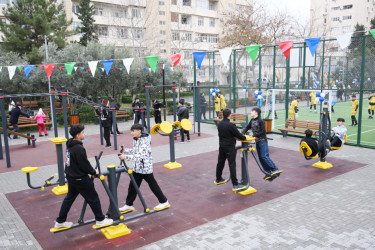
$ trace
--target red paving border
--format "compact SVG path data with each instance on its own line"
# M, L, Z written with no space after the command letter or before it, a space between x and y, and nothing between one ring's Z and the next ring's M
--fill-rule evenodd
M24 144L14 145L10 146L11 169L6 167L5 150L4 151L4 159L0 161L0 173L2 173L19 170L24 167L28 166L37 167L55 164L57 164L56 147L54 143L50 141L36 141L36 148L32 148L32 146L27 146L26 139ZM100 135L91 135L86 137L86 141L84 144L89 158L99 154L100 151L103 151L103 155L108 155L116 153L113 142L113 138L111 135L112 148L108 149L104 149L104 145L100 145ZM132 139L129 131L124 133L125 134L118 135L117 139L118 145L118 150L120 150L120 145L123 144L129 148L132 144ZM158 135L152 135L152 147L169 144L169 137ZM196 134L191 136L192 141L193 140L215 136L209 134L201 133L200 138ZM18 140L24 140L22 138Z
M165 211L147 216L127 223L132 232L130 235L107 241L100 232L93 230L89 225L57 234L53 234L48 231L53 225L64 196L55 196L50 192L43 192L39 190L28 190L7 194L8 199L41 245L45 249L63 248L74 249L92 248L97 249L112 248L119 246L131 249L143 246L225 216L284 195L364 166L365 164L350 161L328 158L328 161L334 165L332 169L323 170L312 167L314 161L306 161L299 152L270 147L270 153L275 162L284 172L282 176L272 182L263 181L263 175L259 170L251 156L249 162L252 185L259 192L246 196L241 196L232 192L230 183L218 186L214 185L217 151L178 159L177 161L183 164L183 168L171 170L162 167L162 163L155 164L155 176L173 207ZM123 175L118 188L119 202L121 206L125 199L129 178ZM79 196L71 210L67 220L77 220L84 200ZM144 182L141 189L149 206L153 207L158 202ZM108 207L108 200L101 185L96 181L96 186L101 199L103 208ZM136 210L133 214L143 210L138 198L135 204ZM88 208L86 218L93 218L92 212ZM237 156L238 173L240 173L240 158Z

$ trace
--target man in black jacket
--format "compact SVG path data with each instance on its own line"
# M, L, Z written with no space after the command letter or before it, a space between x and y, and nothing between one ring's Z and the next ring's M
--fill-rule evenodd
M155 124L158 124L162 122L161 115L161 107L163 106L162 103L161 103L155 99L152 100L154 110Z
M21 108L21 104L16 104L16 107L12 109L9 113L10 117L9 122L13 127L13 131L16 132L18 132L18 120L20 115L27 116L25 117L29 118L31 117L27 114L22 112ZM19 138L16 134L15 136L14 134L13 139L19 139ZM10 135L8 133L8 135L10 139Z
M261 110L257 107L252 109L251 114L252 118L246 128L241 132L244 134L250 129L252 129L253 135L256 139L256 149L260 162L267 173L263 180L272 180L273 177L278 177L282 171L279 171L277 167L273 162L269 156L269 150L264 121L260 118Z
M233 189L237 190L245 187L243 185L239 184L236 175L236 155L237 151L235 146L236 144L236 138L241 140L245 140L247 138L239 132L235 124L231 123L229 119L230 119L231 111L228 109L223 109L223 119L217 126L218 130L219 140L219 150L218 161L216 169L216 179L215 184L221 184L227 182L223 177L222 179L222 174L224 167L226 159L228 159L229 166L231 179L233 185Z
M67 195L63 201L59 214L59 217L56 219L55 228L69 228L74 224L71 222L66 222L67 216L69 211L77 196L81 194L91 208L95 216L96 224L98 226L105 226L113 223L112 219L105 218L101 208L100 200L94 186L93 180L87 175L96 175L100 173L93 168L87 158L86 151L82 143L85 137L84 126L80 125L73 125L69 131L73 138L69 139L67 143L65 172L68 183L68 191Z
M200 112L201 120L203 115L203 119L206 120L207 120L206 116L206 112L207 102L204 96L204 93L201 93L200 96L200 110L201 114Z
M106 146L103 148L111 148L110 134L111 126L111 120L110 122L111 117L109 116L108 112L105 108L101 107L99 112L98 106L96 109L96 112L100 118L102 123L102 125L104 132L104 138L106 142Z
M177 115L178 117L178 121L182 122L182 119L189 119L189 112L188 108L184 105L184 99L180 99L182 100L179 100L179 106ZM184 136L185 132L187 136L187 141L190 142L190 136L189 131L184 130L181 126L180 132L181 136L181 143L184 143Z
M137 97L136 96L135 100L132 105L134 114L134 124L139 123L139 121L141 117L141 113L140 109L141 107L141 103L139 102L139 98Z

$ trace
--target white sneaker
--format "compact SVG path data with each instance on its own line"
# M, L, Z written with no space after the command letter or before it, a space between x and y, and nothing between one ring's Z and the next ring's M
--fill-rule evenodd
M135 209L133 206L129 206L125 204L124 206L119 208L119 210L120 212L131 211Z
M187 142L190 142L190 140L187 140Z
M100 227L109 225L113 224L113 220L109 218L105 218L104 220L100 221L96 221L96 226Z
M66 222L60 223L56 222L54 227L57 228L67 228L72 227L73 223L71 222Z
M154 210L159 211L170 207L170 205L168 201L164 202L166 203L161 203L155 207L154 206Z
M185 144L185 141L181 141L178 143L182 144Z

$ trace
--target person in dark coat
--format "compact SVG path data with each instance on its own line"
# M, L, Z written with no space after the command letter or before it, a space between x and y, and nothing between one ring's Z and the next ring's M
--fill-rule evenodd
M161 103L155 99L152 100L154 110L155 124L158 124L162 122L161 115L161 107L163 106L162 103Z
M178 116L178 121L182 122L182 119L189 119L189 113L188 109L184 104L184 99L180 99L178 106L179 105L177 116ZM184 136L185 132L187 136L187 141L190 142L190 136L189 131L184 130L181 126L180 132L181 136L181 143L184 143Z
M105 108L101 107L100 110L97 107L96 112L101 119L103 130L104 128L104 138L106 142L105 148L109 148L111 147L110 134L111 125L110 118L108 114L108 112Z
M207 102L204 96L204 93L201 93L200 96L200 110L201 120L202 118L202 114L205 121L206 120L207 120L206 116L206 112Z
M9 123L13 126L13 130L14 132L18 132L18 120L20 115L27 116L25 117L29 118L31 117L27 114L23 112L22 112L21 108L21 104L16 104L15 108L12 109L9 113L10 117L9 119ZM13 139L19 139L19 138L16 134L15 136L14 134ZM8 133L8 135L10 139L10 135Z
M141 113L140 109L141 107L141 103L139 102L139 98L137 97L136 96L135 100L132 105L133 110L134 114L134 124L139 123L141 117Z

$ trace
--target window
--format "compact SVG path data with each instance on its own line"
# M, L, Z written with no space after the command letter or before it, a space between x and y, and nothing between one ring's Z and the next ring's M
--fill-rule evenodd
M171 0L171 4L173 5L177 5L177 0Z
M167 52L166 49L162 49L161 48L160 53L166 53Z
M165 11L159 11L159 15L165 15Z
M347 20L352 19L352 15L347 15L349 16L343 16L343 20Z
M0 4L4 4L5 5L10 3L10 1L8 0L0 0Z
M108 26L98 26L98 35L101 36L108 36Z
M134 49L134 55L137 57L143 57L145 54L145 50L143 49Z
M141 39L143 39L144 35L144 33L143 29L133 29L132 33L133 37L134 38L138 40Z
M338 52L339 50L339 48L337 47L331 47L329 50L329 51L334 52Z
M352 5L345 5L344 4L343 9L350 9L354 6Z
M324 18L324 24L326 24L326 18Z
M207 38L208 38L208 42L211 43L218 43L218 36L216 35L208 35Z
M209 10L216 11L217 8L215 7L217 6L215 2L211 2L210 0L209 5Z
M117 18L121 18L125 16L123 11L113 11L112 14L112 16Z
M343 32L347 32L351 31L351 26L343 26L342 29Z
M166 31L164 30L160 30L160 34L162 35L166 35Z
M192 33L182 33L181 38L181 40L188 41L192 41Z
M184 59L192 59L193 56L191 51L184 51Z
M165 4L165 2L163 1L159 1L159 6L164 6Z
M204 18L202 17L198 17L198 26L204 26Z
M197 0L196 3L197 7L196 5L197 8L202 8L207 9L209 8L209 4L208 0Z
M199 71L198 69L198 75L201 76L205 76L205 71L206 71L203 66Z
M120 27L121 28L117 28L117 37L120 38L128 38L128 30L126 28Z
M340 10L340 7L332 7L331 10L334 11ZM327 12L327 11L326 10L326 12Z
M133 8L132 11L132 17L135 18L141 18L142 17L141 14L141 9L137 8Z
M159 25L165 25L165 21L159 21Z
M209 24L210 22L210 27L215 27L215 19L211 18Z
M5 18L1 18L1 22L4 23L6 23L6 19Z
M83 26L81 22L73 22L73 30L75 30L79 31L78 28Z
M198 37L198 41L201 42L207 42L207 34L199 34Z
M173 31L172 34L172 40L176 41L179 40L180 40L180 36L179 32Z
M72 4L72 13L77 14L77 4L73 3Z
M339 32L340 30L341 29L337 27L333 27L332 29L331 27L331 33L335 34Z
M340 18L338 17L334 17L330 20L335 21L340 21Z
M191 22L191 16L182 15L181 18L181 24L190 24Z
M95 14L99 16L104 16L104 12L102 8L95 8Z
M183 0L183 6L191 6L191 0Z
M166 40L160 40L160 44L166 44Z
M177 13L175 13L171 12L171 22L178 22L179 17Z

